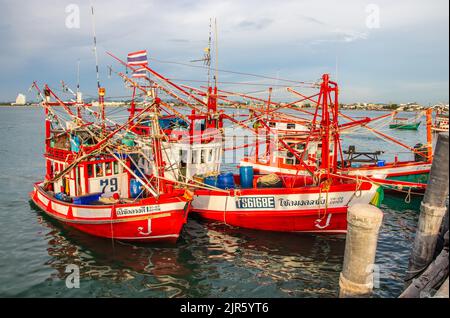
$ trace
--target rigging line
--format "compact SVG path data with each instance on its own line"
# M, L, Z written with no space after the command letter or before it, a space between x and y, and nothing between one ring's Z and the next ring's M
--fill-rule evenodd
M314 81L297 81L286 79L267 76L249 73L221 69L215 68L211 70L213 70L218 72L235 74L255 77L268 79L273 80L277 80L281 81L286 82L301 84L315 85L317 83ZM202 68L204 69L208 67L197 65L193 65L185 63L172 61L167 61L149 57L149 59L156 62L166 64L174 64L179 65L196 68Z
M237 82L227 81L222 81L217 83L219 85L241 85L246 86L244 85L251 86L270 86L286 88L288 86L280 84L260 83ZM207 83L207 81L203 80L186 79L168 78L168 79L172 81L183 82L190 82ZM289 85L289 87L305 87L305 85ZM267 91L263 91L266 92L267 94Z

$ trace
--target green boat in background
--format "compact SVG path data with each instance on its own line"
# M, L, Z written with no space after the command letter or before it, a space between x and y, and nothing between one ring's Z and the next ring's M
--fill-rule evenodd
M398 118L394 118L392 122L389 126L390 129L412 130L418 130L419 127L421 123L420 121L416 121L416 119L413 120L415 121L412 121L408 118L404 118L396 117Z

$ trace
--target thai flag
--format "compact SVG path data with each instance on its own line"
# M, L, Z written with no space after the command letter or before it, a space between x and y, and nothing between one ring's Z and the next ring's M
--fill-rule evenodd
M137 69L133 72L132 77L135 78L139 78L146 77L147 73L146 74L147 70L144 68L140 68L138 69Z
M141 51L139 51L131 53L128 54L127 63L131 66L135 66L148 65L147 56L147 51L145 50Z

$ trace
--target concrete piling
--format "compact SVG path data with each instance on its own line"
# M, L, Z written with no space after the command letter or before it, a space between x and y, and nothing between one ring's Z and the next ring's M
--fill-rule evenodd
M449 191L449 133L439 134L429 180L424 198L421 204L419 221L412 252L410 259L408 271L405 280L408 286L413 279L421 274L431 262L435 253L436 245L440 231L442 221L446 211L446 202Z
M339 298L356 298L367 297L371 295L373 288L373 275L378 235L381 224L382 224L383 214L381 210L374 206L366 204L356 204L348 208L347 218L348 222L348 226L344 258L343 269L340 275L339 284L340 287Z
M448 281L449 269L449 233L447 232L444 237L445 239L444 246L441 252L427 268L419 277L414 279L412 282L404 291L398 298L425 298L432 297L432 295L435 290L436 286L438 286L447 279ZM440 297L446 294L438 293L436 297ZM448 296L448 289L447 294Z

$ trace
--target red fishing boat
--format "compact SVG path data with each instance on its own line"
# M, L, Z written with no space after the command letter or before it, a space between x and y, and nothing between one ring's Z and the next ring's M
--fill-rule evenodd
M126 138L130 134L128 130L131 120L119 126L108 127L105 123L103 97L100 100L103 121L99 123L85 121L81 115L83 109L90 105L69 105L58 98L47 85L43 94L34 82L34 87L40 92L43 101L42 105L45 109L45 151L46 173L45 180L34 184L34 188L30 195L33 202L49 216L74 228L94 236L127 241L151 241L176 242L188 216L191 198L186 190L165 179L160 140L156 136L161 134L158 119L158 98L148 105L131 119L136 121L144 114L152 114L151 128L153 138L147 138L146 143L151 145L151 169L146 174L137 166L136 161L147 160L140 149L129 144ZM63 107L70 119L63 125L63 119L54 112L54 107ZM70 106L77 106L77 113L72 112ZM99 89L100 97L104 95L104 89ZM52 96L57 102L51 102Z
M435 119L433 123L432 128L433 132L448 132L449 130L449 114L447 110L447 113L446 113L438 109L436 113Z
M247 228L261 230L291 232L344 233L347 228L346 216L348 207L357 203L363 203L376 202L380 195L379 186L373 183L349 177L344 178L337 173L337 163L339 144L336 115L338 102L338 88L336 83L329 80L329 76L325 74L320 85L320 95L316 110L322 109L320 130L313 129L309 132L311 137L321 141L322 148L320 165L318 169L307 165L294 149L282 140L280 142L286 150L290 152L308 174L303 176L282 176L270 186L258 180L258 176L246 175L221 175L214 184L218 188L210 190L200 189L195 191L192 208L194 212L205 218L220 221L230 225ZM261 118L258 122L270 132L270 128ZM206 180L207 184L213 185Z
M339 163L338 172L344 175L364 177L383 185L387 189L405 191L417 191L421 192L425 190L433 159L431 124L433 111L430 109L426 111L427 125L427 145L418 144L413 147L409 146L382 132L368 126L366 124L391 116L391 113L371 119L356 120L338 111L339 116L346 118L350 122L337 126L342 134L347 130L357 127L363 127L386 141L400 146L414 154L414 160L398 160L397 155L393 161L380 160L379 156L383 151L371 152L357 152L354 146L350 146L348 151L341 151L348 156ZM280 146L270 148L266 146L266 152L261 154L259 148L259 142L256 142L254 155L245 157L240 162L240 167L253 167L255 172L263 174L272 173L294 175L309 175L304 166L299 164L299 160L294 157L293 153ZM299 129L293 122L285 130L278 127L286 127L285 121L275 118L269 118L268 123L279 139L283 139L295 151L304 158L304 163L311 168L318 167L322 145L321 140L311 140L307 131ZM310 120L309 123L304 124L300 127L307 128L317 124ZM299 94L291 89L291 92Z

